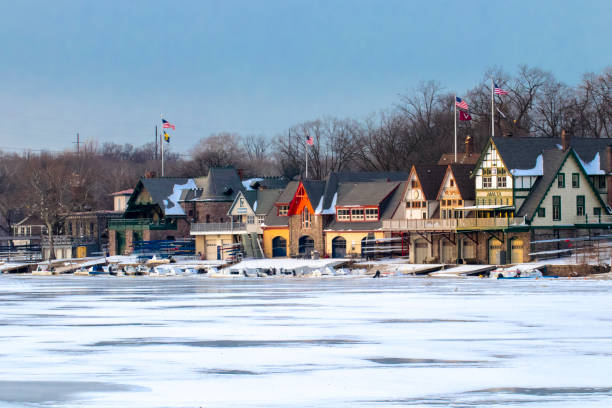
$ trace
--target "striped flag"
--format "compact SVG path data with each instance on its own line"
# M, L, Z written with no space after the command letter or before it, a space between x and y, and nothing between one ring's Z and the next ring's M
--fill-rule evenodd
M494 85L494 94L499 95L507 95L509 92L500 88L495 82Z
M313 146L314 142L314 139L309 135L307 135L306 139L306 143L310 145L311 146Z
M172 128L170 129L175 130L175 125L172 124L166 120L162 118L162 122L163 126L161 127L166 128Z
M455 101L456 106L460 108L460 109L469 110L468 105L462 98L456 97L456 103Z

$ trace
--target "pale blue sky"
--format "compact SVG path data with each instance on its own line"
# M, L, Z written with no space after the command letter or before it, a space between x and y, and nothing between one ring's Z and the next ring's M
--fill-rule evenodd
M151 141L161 112L178 127L172 138L172 149L185 153L200 137L222 131L274 135L287 129L290 125L328 115L361 119L373 112L390 107L401 93L415 86L421 80L435 79L459 94L477 84L487 67L498 66L513 72L520 63L550 70L561 80L574 85L586 71L598 72L612 63L612 2L608 1L314 1L156 1L32 1L1 1L3 18L0 27L0 81L1 149L29 148L70 149L77 131L84 139L139 144Z

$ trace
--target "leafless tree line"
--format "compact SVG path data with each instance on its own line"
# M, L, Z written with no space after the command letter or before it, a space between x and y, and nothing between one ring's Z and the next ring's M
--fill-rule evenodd
M441 154L453 152L454 94L434 80L421 83L414 89L399 96L395 105L361 120L326 117L297 124L276 136L218 133L201 138L186 156L166 151L166 174L173 176L198 176L206 174L211 167L232 166L241 169L246 176L304 176L306 158L308 156L309 178L324 179L330 172L348 170L381 171L408 170L412 164L436 162ZM88 142L78 152L10 154L0 152L0 215L11 222L26 214L36 214L55 228L65 212L81 209L105 209L111 206L110 193L132 187L146 172L159 171L159 154L154 143L139 145ZM520 66L514 75L494 67L484 73L482 81L462 95L469 105L473 121L457 123L460 143L468 134L475 140L477 152L491 135L491 79L510 94L495 97L495 135L512 136L558 137L564 128L576 137L612 137L612 67L597 73L585 74L577 86L569 86L557 80L552 73L534 67ZM53 208L56 213L44 215Z

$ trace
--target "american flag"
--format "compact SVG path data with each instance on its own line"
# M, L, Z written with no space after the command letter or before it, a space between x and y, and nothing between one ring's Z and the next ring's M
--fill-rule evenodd
M469 109L467 104L462 98L456 97L456 106L460 108L461 109L467 110Z
M310 145L311 146L313 146L314 142L313 138L309 135L306 138L306 143Z
M164 119L162 119L163 128L172 128L170 129L175 130L175 125L171 124L171 123Z
M494 94L499 95L506 95L510 92L504 90L500 88L499 87L495 82L494 85Z

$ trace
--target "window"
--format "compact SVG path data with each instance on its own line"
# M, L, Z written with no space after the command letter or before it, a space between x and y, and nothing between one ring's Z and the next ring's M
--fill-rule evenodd
M210 216L211 215L207 214L205 220L206 218L206 223L210 223Z
M593 214L596 216L600 216L601 214L601 208L599 207L595 207L593 210Z
M453 187L454 187L454 180L452 179L450 179L450 186Z
M377 221L378 219L378 208L369 208L365 210L365 215L366 221Z
M261 215L259 215L258 217L257 215L257 220L258 224L263 224L264 222L265 216Z
M418 180L414 179L416 180L412 180L411 183L412 188L419 188L419 184Z
M576 215L579 216L584 216L585 214L585 196L581 195L577 196L576 197L576 208L577 212Z
M90 228L89 232L92 237L94 234L94 223L92 222L90 222Z
M278 215L281 216L287 216L288 214L288 210L289 206L287 205L280 205L282 206L278 206Z
M254 224L255 218L254 216L250 215L248 216L247 217L247 224Z
M544 218L545 216L545 208L539 207L541 208L538 208L537 212L537 216L541 218Z
M310 228L312 223L312 216L307 207L305 207L302 213L302 228Z
M482 180L482 187L485 188L492 188L492 177L488 176L489 177L483 177Z
M350 221L350 210L346 209L340 209L338 210L337 211L337 220L340 221Z
M572 188L578 188L580 187L579 178L579 173L572 173Z
M362 208L358 209L351 209L351 221L364 221L364 209Z
M565 188L565 174L563 173L559 173L557 178L558 188Z
M598 180L598 185L600 189L606 188L606 176L598 176L599 182Z
M557 221L561 220L561 197L559 196L554 196L552 197L553 203L553 221Z
M72 235L72 222L69 222L68 225L68 235Z
M498 183L497 187L499 188L503 188L507 187L507 180L505 176L498 176L497 179L497 183Z

